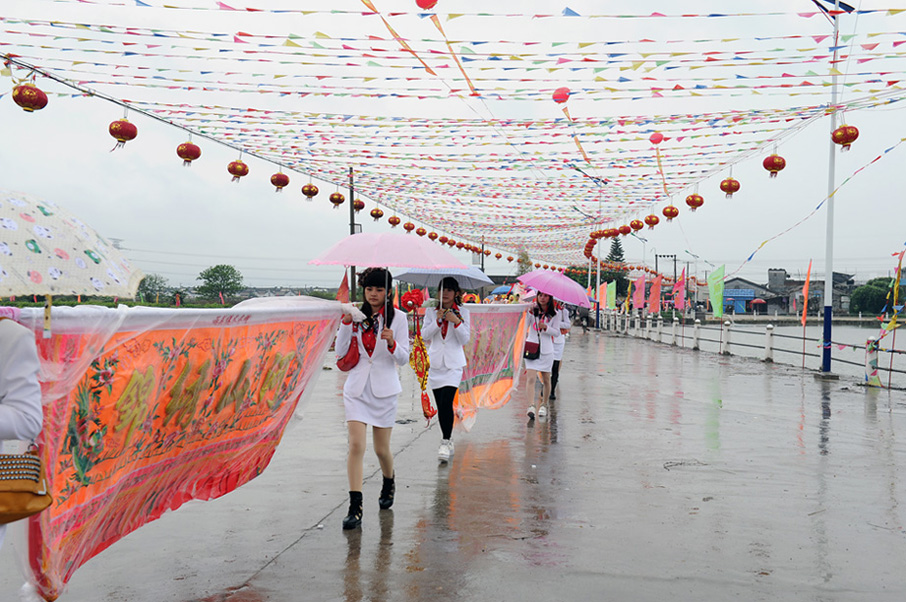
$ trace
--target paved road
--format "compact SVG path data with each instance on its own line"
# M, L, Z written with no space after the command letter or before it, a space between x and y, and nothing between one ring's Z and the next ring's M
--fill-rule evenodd
M527 422L522 398L500 410L481 413L471 433L455 432L456 454L450 466L438 466L435 456L440 437L438 428L424 429L413 377L406 375L400 420L393 436L399 486L393 510L378 511L380 476L371 449L366 457L365 514L362 531L342 532L340 523L346 509L345 436L341 395L342 374L325 369L305 406L304 417L290 426L267 472L241 489L213 502L191 503L127 537L77 571L60 602L123 602L468 601L647 600L900 601L906 599L906 527L899 499L906 499L906 450L897 433L906 433L906 393L867 390L845 380L825 382L795 368L686 350L610 334L577 332L568 342L559 392L547 420ZM13 600L19 580L8 545L0 557L0 601Z

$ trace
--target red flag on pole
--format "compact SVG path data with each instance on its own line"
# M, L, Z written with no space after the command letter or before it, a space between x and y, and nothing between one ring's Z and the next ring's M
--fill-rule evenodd
M810 260L805 281L803 288L803 298L802 309L801 322L804 327L806 323L807 308L808 304L809 287L810 279L810 273L812 265L812 261Z
M336 294L336 299L342 303L349 303L349 294L350 292L347 273L344 271L343 279L340 285Z

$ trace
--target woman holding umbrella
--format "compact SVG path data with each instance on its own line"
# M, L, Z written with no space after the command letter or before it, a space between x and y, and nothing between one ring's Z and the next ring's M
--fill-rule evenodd
M551 393L551 373L554 361L554 338L560 335L561 323L561 317L555 305L553 297L546 293L538 292L534 305L527 319L528 334L526 341L539 342L539 349L540 353L537 359L526 359L525 364L530 400L527 414L530 419L535 419L535 406L532 402L534 395L535 375L542 381L542 392L538 404L538 417L543 419L547 414L546 402L549 398Z
M362 490L367 427L372 424L373 446L383 474L383 484L379 499L380 509L388 509L393 505L395 490L395 476L390 441L392 429L396 419L398 394L402 391L397 366L408 364L409 356L408 325L404 315L395 315L393 306L388 303L389 284L392 277L387 269L372 267L363 271L357 279L365 297L359 313L353 306L347 306L337 336L335 348L338 358L344 358L352 343L359 348L359 362L348 371L343 393L348 432L347 471L350 501L349 511L343 522L343 529L353 529L361 525L363 510Z
M556 389L559 378L559 371L563 354L565 349L566 337L571 326L568 309L563 304L555 303L560 321L560 326L559 333L553 338L554 350L554 359L551 374L551 379L550 400L556 400Z
M438 451L438 458L441 463L447 463L454 454L454 446L451 438L454 420L453 404L462 377L463 369L466 365L464 346L470 338L470 322L469 311L462 306L462 292L456 279L449 276L441 280L439 286L439 302L437 308L426 308L422 335L428 346L430 365L428 376L428 385L433 390L442 436L442 441Z

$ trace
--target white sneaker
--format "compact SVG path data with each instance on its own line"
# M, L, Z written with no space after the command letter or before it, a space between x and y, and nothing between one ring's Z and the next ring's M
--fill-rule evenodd
M538 410L538 418L542 418L547 416L547 410L546 406L542 405L541 405Z
M442 440L438 452L438 458L441 463L447 463L453 455L453 445L451 440Z
M526 413L527 415L530 419L534 419L535 417L535 407L534 405L530 405Z

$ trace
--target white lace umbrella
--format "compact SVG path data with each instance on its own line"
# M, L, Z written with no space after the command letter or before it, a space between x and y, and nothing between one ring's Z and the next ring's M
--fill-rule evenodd
M72 295L134 297L144 275L97 233L80 220L52 202L23 193L0 191L0 296L27 295Z

